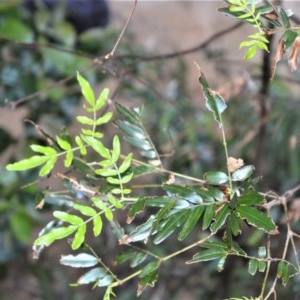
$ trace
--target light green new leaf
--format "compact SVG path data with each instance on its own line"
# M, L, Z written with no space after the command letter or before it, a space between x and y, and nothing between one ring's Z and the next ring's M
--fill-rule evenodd
M60 262L63 265L70 266L76 268L83 268L95 266L97 263L98 265L98 259L94 256L90 254L82 253L79 254L74 256L75 255L62 255Z
M71 149L72 148L70 143L68 141L64 140L58 136L56 136L56 140L61 149L66 150L66 151Z
M92 147L94 151L95 151L101 156L106 159L111 160L111 156L109 150L104 146L102 142L101 142L95 138L91 136L81 135L81 137L86 143Z
M84 223L80 226L79 226L75 235L71 246L72 250L77 250L84 242L86 230L86 224Z
M104 88L100 94L96 101L95 110L98 110L102 108L107 100L109 95L109 90L108 88Z
M267 232L269 232L276 229L276 226L272 220L267 215L253 207L245 206L239 206L235 209L241 218L247 220L248 223L253 226L263 230Z
M101 217L99 215L95 215L93 219L93 232L95 237L99 236L101 232L103 224L102 221Z
M82 128L81 131L85 136L92 136L92 137L100 139L101 138L105 135L104 134L100 132L96 132L92 130L88 129L86 129Z
M218 93L211 89L202 71L199 68L199 80L200 84L202 87L203 93L206 99L206 105L207 109L213 113L215 119L219 124L220 127L222 127L222 122L221 115L227 107L223 99Z
M133 155L131 152L130 154L128 154L120 166L119 169L120 174L124 173L123 172L127 171L131 164Z
M105 212L105 216L108 221L112 221L113 219L113 213L111 209L110 208L106 208Z
M254 45L250 47L246 52L244 56L245 61L246 60L250 60L253 56L254 57L257 51L257 45Z
M65 160L64 161L64 165L66 168L70 167L73 161L74 155L73 156L73 151L68 151L66 154Z
M111 176L115 176L119 174L117 170L108 168L106 169L97 169L95 170L95 174L106 177Z
M83 223L84 222L83 219L75 215L70 214L63 211L54 211L53 214L54 217L64 222L71 223L69 224L75 225L79 225Z
M111 112L107 112L107 113L100 117L96 120L95 125L99 125L97 126L108 123L111 119L113 115L113 113Z
M85 125L89 125L93 126L95 122L94 121L93 119L85 116L77 116L76 118L78 122Z
M32 144L34 145L30 145L30 148L35 152L41 153L45 155L46 156L53 156L57 155L57 151L53 148L48 146L43 146Z
M48 175L52 170L53 169L58 157L57 156L53 156L55 157L50 158L41 169L39 173L39 175L43 177Z
M87 152L86 148L83 143L82 138L81 140L80 136L76 136L75 139L76 142L80 149L80 154L84 156L85 154L86 156Z
M95 104L95 98L94 93L88 81L77 72L77 79L81 87L82 93L85 98L92 108Z
M82 214L86 216L90 216L91 217L95 216L97 212L91 207L86 205L82 205L77 203L75 203L73 207L73 208L77 210Z
M121 150L121 146L119 137L116 135L115 134L113 141L112 157L112 161L115 162L117 162L120 156Z
M204 250L194 255L192 259L186 262L188 264L196 263L200 262L213 260L218 259L220 259L227 256L227 252L225 250L215 249L211 248L211 249Z
M62 227L51 230L50 232L46 234L41 236L36 240L35 239L34 245L41 246L41 245L48 246L54 242L56 240L62 239L70 235L77 230L77 227L72 225L67 227Z

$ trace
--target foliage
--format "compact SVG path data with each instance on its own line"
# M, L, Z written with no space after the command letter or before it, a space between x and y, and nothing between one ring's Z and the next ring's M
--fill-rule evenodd
M226 169L208 171L200 178L186 175L166 169L158 151L143 123L143 110L140 106L132 109L118 103L113 104L109 99L109 91L105 88L97 98L91 85L81 74L77 72L77 80L85 101L84 105L85 115L76 116L81 132L71 136L65 128L55 137L41 132L50 143L46 145L32 144L31 149L34 153L31 157L6 165L8 171L23 171L40 167L39 175L43 177L54 175L61 179L68 191L45 191L38 206L41 208L48 203L61 207L53 212L54 219L43 228L34 243L34 253L37 258L43 249L61 239L71 240L71 250L78 250L73 254L63 255L60 260L61 265L87 269L73 286L91 284L95 287L105 287L106 291L103 299L110 299L114 294L116 288L135 278L138 282L137 295L141 295L148 286L154 286L159 279L159 274L166 262L185 253L190 257L185 263L189 265L214 261L218 271L222 271L229 258L242 258L247 262L249 275L263 274L263 281L259 295L255 298L244 297L239 299L267 299L276 292L277 281L280 279L283 285L300 275L300 268L295 243L296 234L288 221L287 201L293 192L279 196L274 194L260 192L257 187L258 178L254 177L254 166L244 164L243 160L229 156L223 115L227 107L221 95L211 88L202 70L198 67L200 84L206 101L206 106L219 127L222 137ZM247 60L253 56L259 48L267 50L267 40L264 36L265 29L260 21L260 17L272 19L266 15L276 10L278 22L289 32L289 15L281 9L270 4L264 11L257 1L237 1L229 0L230 8L221 10L249 23L260 30L258 34L250 35L250 42L242 42L241 47L249 47L246 56ZM102 254L88 244L88 231L90 227L94 237L101 236L104 226L114 234L121 248L115 259L115 265L129 265L130 269L125 276L118 273L117 269L102 258ZM281 203L287 219L288 230L283 252L278 256L272 254L271 235L278 235L278 219L272 217L272 209ZM143 191L143 183L139 194L134 188L136 180L149 175L156 175L160 181L155 186L156 192L147 193ZM266 237L260 239L260 246L254 249L240 243L240 238L248 235L249 227L253 232ZM126 142L138 151L137 155L133 152L125 153L119 134L109 135L103 130L99 131L104 125L117 128L123 135ZM175 236L181 246L179 250L162 253L157 250L160 244ZM296 37L290 44L290 38L283 39L285 47L294 45ZM55 166L63 160L64 171L57 172ZM126 215L126 223L121 221L117 217L120 212ZM291 247L295 258L287 258L287 251ZM272 287L267 290L268 279L273 281ZM272 279L271 268L278 269ZM192 256L189 251L196 251Z

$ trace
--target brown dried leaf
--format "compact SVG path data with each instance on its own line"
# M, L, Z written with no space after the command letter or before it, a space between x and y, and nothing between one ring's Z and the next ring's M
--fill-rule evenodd
M277 64L281 59L285 51L285 45L284 41L280 38L278 42L278 44L275 56L273 61L272 68L271 80L273 80L275 73L277 65Z
M294 72L297 70L298 59L298 55L300 51L300 37L298 36L295 40L293 44L292 50L288 63L289 66L291 71Z
M236 159L232 157L229 157L227 163L228 169L230 173L231 171L231 173L242 167L244 165L244 161L243 160L239 158L240 159Z

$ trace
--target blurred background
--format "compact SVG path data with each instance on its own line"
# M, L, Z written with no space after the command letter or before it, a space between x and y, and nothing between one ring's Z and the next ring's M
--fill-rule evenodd
M81 109L80 91L74 75L79 70L98 91L106 87L110 87L112 100L128 106L144 105L144 122L161 153L175 153L163 161L168 169L198 177L208 170L225 168L220 132L205 107L194 62L200 65L211 85L223 95L229 107L224 115L230 155L242 158L246 163L255 165L257 176L261 176L260 190L282 193L299 182L300 166L300 118L300 72L291 73L287 67L288 53L278 65L275 79L269 83L271 65L279 35L270 40L271 54L258 53L254 60L244 62L240 42L253 32L251 28L221 14L217 9L226 5L221 1L139 1L128 28L113 58L103 61L103 56L110 52L134 6L134 1L74 0L0 0L0 253L0 299L66 299L101 299L102 291L88 286L76 288L68 286L80 276L80 271L59 266L60 254L68 254L71 250L66 242L56 243L44 252L38 261L33 260L31 246L39 231L50 219L50 203L41 211L35 208L41 196L39 187L55 188L55 182L40 179L37 185L26 186L38 178L37 170L19 173L6 172L5 164L29 156L29 144L46 142L29 120L54 135L64 126L76 133L74 114ZM186 267L185 262L194 253L188 253L163 269L155 288L147 290L139 299L220 299L236 295L253 295L259 288L262 280L261 273L252 278L247 272L247 264L242 260L228 260L222 273L218 273L213 262ZM116 242L106 233L93 245L106 259L113 260ZM278 298L299 299L299 282L293 277L287 287L278 291ZM120 289L118 299L135 299L136 286L132 283ZM246 247L260 245L262 237L250 232L239 242ZM282 1L283 6L295 12L294 22L299 24L300 6L299 1ZM298 201L293 201L293 226L300 230ZM161 252L174 250L172 239L161 246ZM278 208L274 214L279 221L282 213ZM281 251L282 242L278 236L277 251Z

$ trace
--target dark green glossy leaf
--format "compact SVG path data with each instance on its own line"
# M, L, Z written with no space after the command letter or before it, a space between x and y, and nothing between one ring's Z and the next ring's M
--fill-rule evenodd
M285 286L289 279L289 275L290 271L289 270L289 266L286 262L282 261L280 261L277 268L277 275L280 279L281 278L283 286L284 284Z
M143 224L139 226L132 232L130 234L125 240L123 243L127 244L133 242L142 241L147 240L151 233L152 227L155 220L155 218L154 216L150 216L150 218Z
M216 207L216 205L207 205L209 206L205 207L205 211L203 219L202 228L203 230L207 229L210 225L215 213Z
M143 292L147 286L149 286L153 287L158 278L158 274L157 271L153 271L155 272L149 273L149 274L145 276L140 279L138 285L137 296L140 296Z
M249 260L248 269L248 273L251 275L255 275L257 271L258 267L258 263L257 259L250 258L252 259Z
M209 249L213 249L224 250L224 251L228 249L227 244L221 241L214 241L211 240L207 241L201 244L201 247Z
M202 215L205 209L204 206L199 206L191 210L185 223L184 224L182 229L179 234L178 239L180 240L184 240L191 232L192 231Z
M124 139L126 142L135 147L139 149L146 150L151 150L153 148L149 141L142 139L134 138L136 137L125 136Z
M135 138L144 140L147 139L147 133L145 133L143 129L140 127L131 123L132 122L117 120L116 123L120 129L126 133L128 135Z
M258 271L261 272L265 272L265 270L267 266L267 265L266 261L258 261Z
M227 182L228 182L228 177L226 173L218 171L212 171L205 173L204 177L208 184L214 185L218 185L223 184Z
M160 224L157 229L157 233L153 241L156 245L162 242L172 234L177 228L177 227L181 226L188 216L189 210L181 210L176 213L172 214L172 215L162 222Z
M232 176L232 180L235 181L243 181L250 177L253 173L254 171L254 167L251 165L246 165L237 170L238 171L233 172Z
M240 218L244 219L251 225L267 232L269 232L276 229L276 226L272 220L267 215L260 211L255 208L246 206L237 206L236 211L240 217Z
M139 122L140 121L140 117L136 112L132 111L126 107L118 103L115 103L115 105L117 112L129 122L133 124L135 124Z
M216 200L219 201L223 201L224 199L224 193L218 188L210 185L209 187L208 185L208 191L211 196Z
M133 205L132 204L128 213L128 217L127 222L131 223L134 218L136 214L144 210L145 206L145 199L143 198L139 198Z
M213 260L218 259L220 259L227 256L227 252L224 250L219 249L215 249L211 248L211 249L204 250L194 255L192 259L186 262L188 264L196 263L200 262Z
M259 259L260 258L265 258L267 254L267 252L266 247L263 246L259 247L258 252Z
M236 236L241 233L242 227L242 223L241 219L238 218L235 213L231 213L228 218L227 221L227 226L230 228L233 235Z
M24 23L19 21L15 18L4 18L3 22L1 22L0 27L0 35L2 38L6 38L10 40L18 41L19 42L32 43L34 40L34 34L32 30L25 24Z
M149 159L153 159L157 158L157 155L155 151L153 150L148 150L146 151L142 151L140 152L141 156L142 156Z
M44 198L45 202L52 205L64 206L69 207L73 207L74 203L74 202L73 198L67 195L51 194L46 194Z
M97 286L100 287L108 286L112 283L114 282L114 278L110 275L108 275L104 276L105 277L99 279L97 282Z
M190 194L194 193L194 190L188 187L182 186L183 185L169 184L164 184L162 187L164 190L175 195L177 195L183 197L189 196Z
M202 71L199 68L199 80L200 84L202 87L203 93L206 99L206 105L207 109L213 113L215 119L219 124L220 127L222 127L222 122L221 115L227 107L223 99L218 93L211 89Z
M90 254L84 253L79 253L81 254L73 255L62 255L60 262L63 265L70 266L76 268L83 268L95 266L97 263L98 265L98 259L94 256Z
M97 267L90 270L84 274L78 279L77 283L81 285L85 284L89 284L98 280L106 275L106 270L103 268Z
M283 35L282 38L285 43L286 48L289 49L293 44L298 35L297 32L296 32L292 30L286 30Z
M262 195L255 191L250 191L252 190L248 191L243 195L239 197L238 198L238 204L241 205L256 205L263 204L264 200L264 198Z
M277 7L277 12L278 12L283 24L286 28L289 28L291 26L288 15L287 15L285 11L282 7L278 6Z
M131 258L130 267L133 268L137 267L139 265L145 261L148 256L148 254L143 252L134 252L135 255Z
M227 204L225 204L221 209L217 212L215 216L215 220L210 227L210 230L213 232L217 232L225 223L225 222L231 211Z
M159 266L159 262L157 261L153 261L149 263L144 267L143 268L140 274L138 275L141 277L143 277L156 270Z

